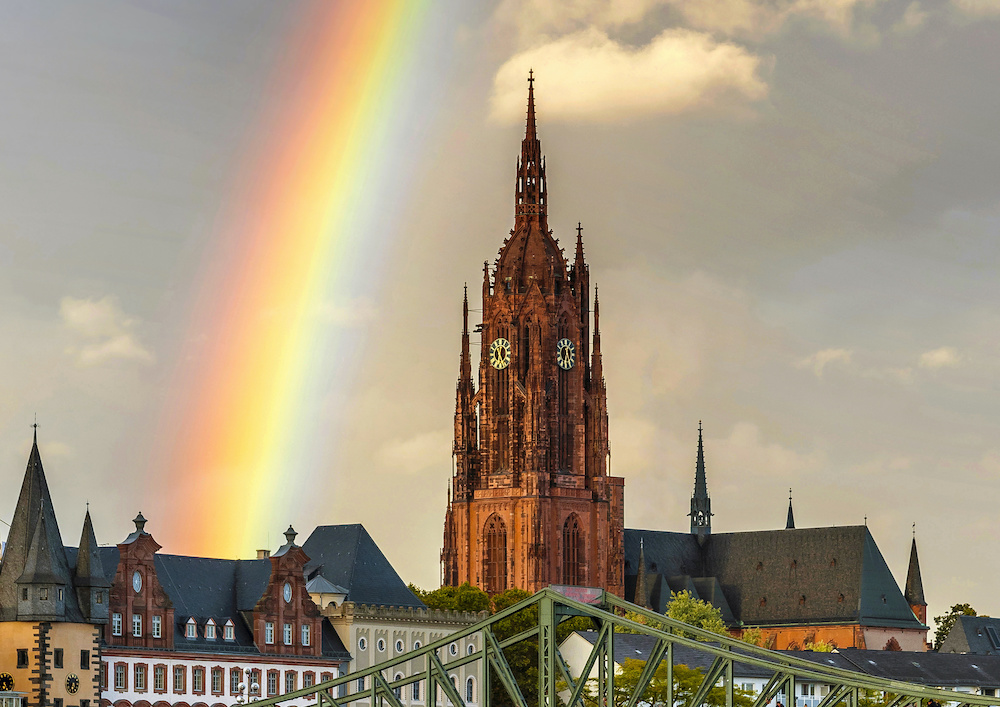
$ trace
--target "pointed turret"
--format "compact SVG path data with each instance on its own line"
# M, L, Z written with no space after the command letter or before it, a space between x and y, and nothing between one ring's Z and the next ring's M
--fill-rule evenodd
M463 305L463 320L462 343L460 366L459 386L468 385L472 385L469 331L468 324L468 301L467 284L464 288Z
M911 542L911 546L908 570L905 587L904 596L918 620L926 625L927 604L924 595L915 538L915 533Z
M635 592L632 602L644 608L651 608L649 604L649 589L647 585L646 568L643 539L640 536L640 547Z
M595 286L594 311L594 327L593 342L592 365L591 373L592 387L596 390L603 386L603 370L601 348L601 340L599 318L599 297L598 288Z
M785 529L794 529L795 527L793 511L792 504L792 490L790 487L789 492L789 504L788 509Z
M8 533L7 543L0 567L0 620L20 620L21 616L50 616L52 620L82 620L73 592L65 593L65 588L71 586L72 580L43 468L38 446L36 427L23 482ZM58 599L60 593L66 594L62 600ZM55 601L61 605L56 612Z
M589 269L586 263L582 235L582 223L578 221L575 259L571 274L571 282L579 313L581 344L580 358L586 367L585 376L589 388L589 360L590 318L589 295Z
M699 544L704 544L707 537L711 532L711 501L708 493L703 444L703 433L701 421L699 421L698 442L694 491L691 501L691 533L698 536Z
M111 584L106 578L88 507L85 517L77 558L74 580L75 590L80 607L86 619L93 623L106 623L108 619L108 603L106 599L106 593Z

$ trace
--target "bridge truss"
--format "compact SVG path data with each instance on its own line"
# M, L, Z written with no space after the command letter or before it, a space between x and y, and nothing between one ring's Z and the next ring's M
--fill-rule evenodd
M774 672L762 691L756 695L753 707L764 707L781 693L794 696L797 681L830 685L830 691L815 707L857 707L863 694L874 692L884 696L883 707L919 706L921 700L934 700L942 704L959 702L959 707L998 705L998 697L955 692L898 681L885 680L757 647L727 636L712 633L639 607L602 590L572 587L550 587L482 621L425 646L377 664L304 689L256 701L254 707L263 707L315 695L317 707L347 707L363 699L371 707L405 707L400 696L403 689L417 682L424 682L425 707L468 707L450 676L457 668L477 663L481 674L478 707L499 707L490 682L499 681L502 704L514 707L536 707L534 700L529 704L503 651L524 641L538 642L537 707L594 707L594 696L601 707L641 707L644 695L661 661L668 667L668 691L673 683L673 655L675 646L691 647L714 658L698 689L683 707L700 707L717 684L724 688L726 707L734 706L733 665L737 662ZM616 704L613 635L616 627L651 636L657 640L633 690L623 703L620 693ZM557 646L556 629L562 621L575 617L589 617L598 635L591 652L575 681ZM537 624L511 637L496 633L497 625L515 614L536 610ZM471 654L446 661L442 659L452 641L482 633L481 649ZM649 626L624 617L626 610L651 622ZM364 678L365 689L356 689L360 678ZM667 694L666 705L674 704L671 694ZM405 675L389 681L386 675Z

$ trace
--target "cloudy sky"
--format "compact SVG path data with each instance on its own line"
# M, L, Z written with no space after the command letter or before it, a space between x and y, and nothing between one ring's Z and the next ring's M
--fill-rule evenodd
M914 522L931 616L960 601L997 616L1000 427L1000 194L1000 4L995 0L573 0L504 0L495 4L434 2L417 27L404 62L411 99L378 116L403 139L377 159L397 178L363 183L366 198L393 219L359 221L349 236L369 249L343 258L352 290L324 303L326 335L335 342L312 386L324 403L285 423L300 432L270 476L283 489L240 535L238 554L277 544L288 522L304 533L320 523L363 522L406 580L436 587L458 361L462 285L478 293L483 260L492 260L511 226L514 167L523 125L525 73L535 69L539 128L550 181L550 225L565 245L581 220L592 279L600 288L614 473L625 477L627 526L682 530L692 485L698 421L703 420L716 531L781 528L791 486L799 526L868 524L901 584ZM272 178L253 158L257 145L282 143L283 91L322 91L322 76L301 80L288 66L311 3L4 3L0 8L0 443L3 480L0 520L9 522L28 451L34 417L65 541L76 542L88 500L100 543L118 543L140 509L166 553L191 551L184 532L214 536L220 515L191 508L251 508L252 484L198 484L213 468L177 468L170 447L199 423L197 370L206 284L220 269L219 221L255 205L239 201L241 180Z

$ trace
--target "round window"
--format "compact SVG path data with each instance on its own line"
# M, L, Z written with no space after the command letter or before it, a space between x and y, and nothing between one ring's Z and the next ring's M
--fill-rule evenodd
M358 642L358 646L359 650L364 651L367 649L367 642L365 638L363 637L359 637Z
M420 648L421 646L421 642L418 640L413 642L413 649L415 650Z
M453 642L453 643L449 645L449 652L452 656L456 656L458 653L458 648L457 644Z
M475 651L475 647L474 645L470 643L467 647L467 655L468 655L472 656Z
M402 640L397 640L395 644L395 648L397 652L403 652L404 648L404 644Z
M377 649L379 652L383 652L385 650L386 646L385 640L381 638L380 637L377 641L376 645Z

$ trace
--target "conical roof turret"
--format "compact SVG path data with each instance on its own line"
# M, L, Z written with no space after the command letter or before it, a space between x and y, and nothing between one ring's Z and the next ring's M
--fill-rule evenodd
M23 482L8 533L6 546L0 567L0 620L16 620L18 613L18 581L40 579L59 585L70 585L72 580L59 530L38 447L36 425ZM66 615L71 620L78 618L78 609L70 591L66 599Z
M110 583L106 578L98 547L89 508L86 512L78 553L74 581L75 585L81 587L111 587Z
M905 586L904 596L908 603L912 605L921 605L926 606L918 557L916 544L914 535L911 544L908 571Z

